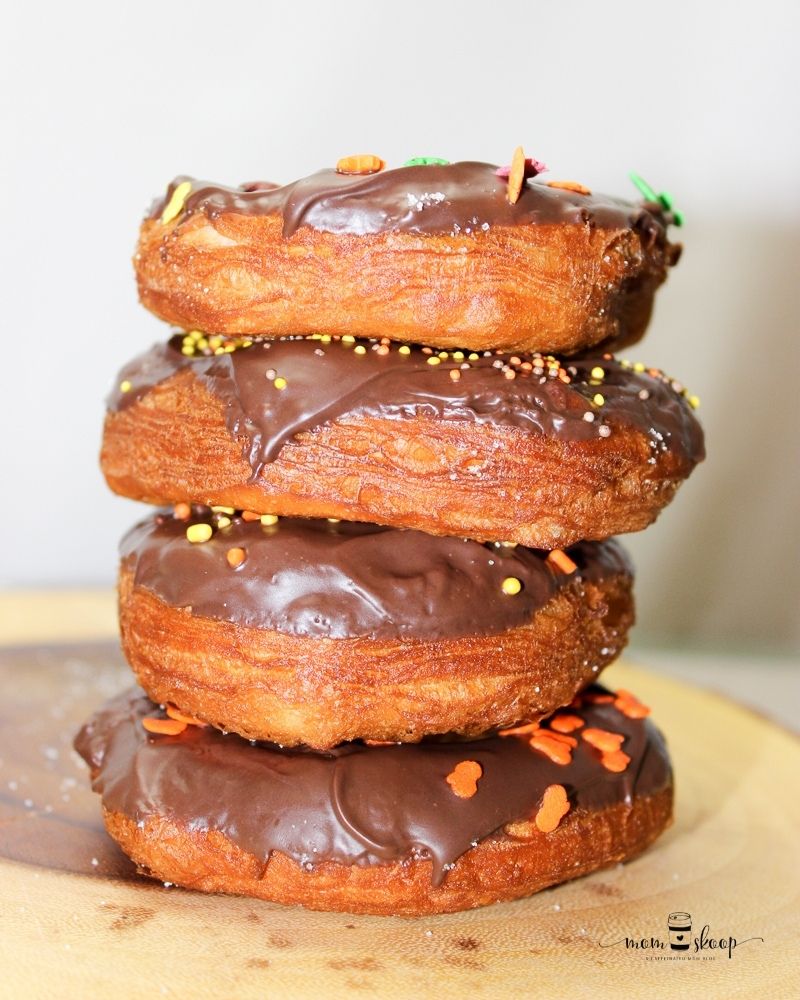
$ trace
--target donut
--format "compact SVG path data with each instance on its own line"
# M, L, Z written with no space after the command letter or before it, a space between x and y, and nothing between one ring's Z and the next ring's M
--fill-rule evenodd
M491 163L465 162L405 167L360 175L327 169L282 187L263 183L232 188L184 177L176 178L142 224L134 262L141 302L159 317L180 327L216 333L276 336L312 333L369 336L377 330L393 340L429 343L435 347L573 353L607 341L622 345L638 341L648 324L655 292L681 250L667 240L667 225L674 218L657 203L633 204L590 192L580 184L524 180L515 203L510 202L509 183Z
M443 351L321 335L268 341L230 341L191 333L154 347L122 369L109 400L100 462L109 486L119 494L160 506L187 500L277 515L340 518L549 549L642 529L651 523L704 453L702 432L692 410L697 400L659 371L605 355L560 362L552 356Z
M143 871L160 880L203 891L232 893L325 910L410 916L467 909L498 901L512 900L631 857L645 849L671 821L673 776L663 738L633 696L592 688L570 709L541 724L472 741L442 741L384 746L349 743L325 753L252 743L209 727L174 723L138 690L121 695L92 717L77 736L74 746L90 767L93 789L100 794L107 831Z
M618 542L585 543L555 554L363 524L269 518L269 524L244 520L238 513L185 508L179 518L164 512L137 525L122 541L119 594L122 646L138 681L152 699L247 738L326 749L346 740L419 741L424 735L449 732L471 735L522 720L537 720L571 701L623 649L633 618L632 569Z

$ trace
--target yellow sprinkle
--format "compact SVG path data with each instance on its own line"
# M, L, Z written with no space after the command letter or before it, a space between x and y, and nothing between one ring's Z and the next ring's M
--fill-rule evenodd
M355 342L355 337L351 335L343 335L341 339L342 343L347 344L351 344Z
M271 514L265 514L260 516L260 523L265 526L271 526L276 524L279 519L277 515Z
M217 528L221 529L227 527L231 524L231 520L229 516L222 515L217 518Z
M411 348L407 345L403 345L398 348L399 353L405 355L409 355L411 352Z
M253 342L252 340L244 340L241 345L244 348L248 348L252 346Z
M448 352L444 351L440 351L442 352L439 352L438 357L442 360L446 360L449 356Z
M470 361L474 361L479 360L479 354L473 352L468 355L468 357Z
M197 340L196 345L201 350L208 348L208 342L206 338L201 338Z
M320 342L325 344L329 344L331 341L331 335L321 335L320 338Z
M354 349L354 353L357 354L362 355L366 354L366 347L362 345L357 345Z
M605 372L603 368L598 366L594 366L591 371L591 377L594 379L603 379L605 375Z
M521 591L522 587L521 581L514 577L508 577L503 580L501 587L504 593L512 596L517 594Z
M286 388L288 384L286 379L280 376L275 378L273 383L274 387L279 390L282 390Z
M222 349L224 354L225 353L232 353L234 352L236 348L234 344L228 344Z
M691 407L695 409L700 406L700 398L696 395L692 395L688 397L688 401Z
M518 543L509 541L502 541L497 543L500 547L507 548L516 548Z
M203 333L198 330L193 330L188 332L187 336L193 340L193 341L197 341L203 337Z
M132 383L127 379L120 382L119 388L122 393L128 393L132 388Z
M637 373L641 373L645 371L645 366L642 362L637 362L633 364L633 370Z
M217 356L221 355L225 353L226 353L225 348L221 347L219 347L214 350L214 355Z
M326 519L328 522L333 524L338 523L340 523L341 519L332 517L330 517Z
M229 515L234 514L235 508L227 506L212 505L211 510L216 513L223 513Z
M457 369L452 369L449 373L450 379L454 381L459 381L461 377L461 372Z
M212 349L216 349L222 345L222 338L217 335L208 338L208 344Z
M602 406L605 402L605 397L600 393L596 393L593 397L593 403L598 406Z
M187 356L191 356L195 353L193 346L188 346L184 345L181 349L181 353Z
M437 356L431 356L427 358L427 364L434 366L441 364L441 359Z
M192 186L189 181L184 181L175 188L169 201L162 212L161 219L161 224L166 224L170 222L178 216L182 210L187 197L191 191Z
M211 525L204 523L190 525L186 530L186 537L188 541L194 544L206 542L212 537L213 531Z
M454 351L453 356L454 360L460 361L464 359L465 356L463 351Z

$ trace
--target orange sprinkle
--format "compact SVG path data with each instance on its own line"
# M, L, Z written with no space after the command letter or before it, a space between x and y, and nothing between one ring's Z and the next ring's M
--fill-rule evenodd
M560 189L584 195L591 195L591 190L579 182L571 181L548 181L546 185L552 188Z
M142 719L142 724L146 731L156 734L175 736L183 732L187 727L187 723L179 720L169 718L165 719L150 717L146 717Z
M191 507L188 503L182 502L174 505L173 512L174 517L179 520L188 520L191 515Z
M186 725L191 725L203 728L207 726L206 723L192 716L183 713L174 705L168 703L166 707L166 712L170 719L183 723Z
M336 170L338 173L355 175L362 174L370 174L379 172L385 165L384 161L375 155L367 154L359 154L345 157L339 159L336 165Z
M246 558L246 552L244 548L238 547L233 547L226 552L226 560L231 568L235 568L242 564Z
M518 201L525 179L525 155L522 147L518 146L515 150L512 159L507 186L507 195L509 202L513 205Z
M470 798L477 792L477 783L483 772L481 765L475 761L465 760L458 763L451 773L447 775L446 779L454 793L461 798Z
M514 727L498 730L498 736L523 735L528 735L537 732L540 728L538 723L531 722Z
M639 719L647 717L650 713L650 708L641 702L630 692L624 689L619 689L614 703L616 708L625 715L630 718Z
M577 715L564 713L553 717L549 724L551 730L560 733L569 733L584 726L585 724L583 719Z
M615 701L614 695L602 693L590 692L584 692L582 696L585 701L591 704L598 704L611 703Z
M601 757L601 763L607 769L613 772L621 772L625 770L630 762L630 757L620 749L603 753Z
M571 748L566 744L555 738L555 734L542 732L535 735L530 739L529 743L532 748L541 752L547 756L555 763L562 765L570 764L572 759Z
M549 552L546 561L550 563L566 574L572 574L578 569L577 565L562 549L556 549Z
M378 747L395 745L397 741L374 740L368 739L364 739L364 744L368 746Z
M618 751L621 747L624 740L624 735L597 728L586 728L581 734L583 739L595 748L608 753Z
M241 514L242 519L246 522L251 522L255 521L260 520L261 515L255 512L247 510L243 510Z
M557 828L561 820L571 808L564 786L554 783L546 788L543 795L542 804L537 813L534 821L537 828L544 833L549 833Z
M575 737L549 729L542 731L554 740L570 747L575 747L578 745L578 741Z

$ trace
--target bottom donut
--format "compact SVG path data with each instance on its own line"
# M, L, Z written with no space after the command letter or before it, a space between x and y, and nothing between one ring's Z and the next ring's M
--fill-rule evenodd
M476 740L428 740L418 744L367 745L353 742L325 752L255 743L168 715L136 689L113 700L88 721L76 738L76 748L90 766L94 790L101 794L107 831L143 871L161 880L203 891L233 893L322 910L408 916L455 911L518 898L639 854L671 823L672 771L662 735L646 717L647 711L631 694L594 687L544 722L514 728Z

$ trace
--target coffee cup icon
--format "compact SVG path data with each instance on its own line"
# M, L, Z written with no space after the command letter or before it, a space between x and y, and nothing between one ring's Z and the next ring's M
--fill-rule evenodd
M668 932L670 949L680 951L688 950L690 946L691 934L691 914L684 912L673 912L668 915Z

